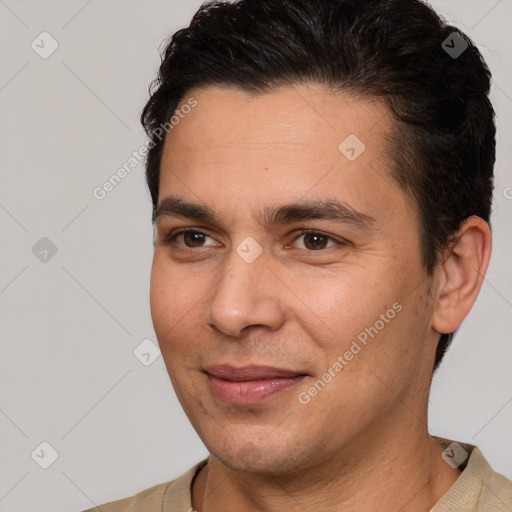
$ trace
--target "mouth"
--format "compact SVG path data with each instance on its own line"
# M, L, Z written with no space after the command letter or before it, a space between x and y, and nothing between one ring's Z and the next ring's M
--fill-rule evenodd
M206 368L205 372L208 377L211 392L223 402L235 405L253 405L267 400L292 388L309 375L298 371L266 366L255 366L235 367L228 365L216 365Z

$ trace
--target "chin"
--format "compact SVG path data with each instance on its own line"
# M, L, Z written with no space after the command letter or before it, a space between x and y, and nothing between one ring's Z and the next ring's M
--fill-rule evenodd
M226 456L226 454L223 454L222 458L218 457L222 464L233 471L241 473L264 474L275 474L275 468L280 466L279 462L273 461L267 461L263 459L252 460L246 455L242 455L238 456L235 454L231 457Z
M291 453L282 453L263 440L261 450L257 444L250 441L244 443L239 447L232 444L226 449L222 450L209 450L209 452L225 466L234 471L242 473L251 473L278 476L292 475L299 471L300 462L297 458L299 454L296 447L290 446ZM281 448L286 449L281 443Z

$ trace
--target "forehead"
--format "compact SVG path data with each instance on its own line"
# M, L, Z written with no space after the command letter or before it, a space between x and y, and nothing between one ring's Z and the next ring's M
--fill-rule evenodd
M393 125L392 116L382 100L332 92L317 84L304 84L283 87L264 93L253 94L230 87L208 87L191 90L185 95L176 111L193 97L197 103L167 135L162 158L159 201L170 193L206 204L211 204L226 211L238 206L249 206L265 200L273 204L295 201L300 198L316 199L335 196L359 210L366 210L369 215L389 205L390 194L402 194L390 175L390 164L386 157L386 138Z
M351 134L356 134L360 140L366 142L390 129L392 117L384 102L378 98L330 91L320 84L309 83L284 86L262 93L250 93L234 87L211 86L191 90L181 100L178 110L192 97L196 100L197 106L181 118L180 125L173 128L167 137L166 146L176 144L183 148L198 142L205 145L204 150L230 143L229 152L236 146L243 150L258 151L257 144L264 144L271 149L288 144L296 152L302 149L304 153L313 153L315 149L329 147L337 151L339 143Z

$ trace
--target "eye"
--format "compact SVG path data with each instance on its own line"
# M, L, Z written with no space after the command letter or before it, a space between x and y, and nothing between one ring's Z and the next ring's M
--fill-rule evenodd
M216 244L211 244L205 245L205 241L209 238L213 240L208 234L198 230L187 228L171 232L160 244L163 245L174 245L177 249L186 251L211 246ZM298 240L303 239L302 247L298 248L311 252L316 252L324 250L337 245L343 245L347 242L335 239L329 235L319 231L305 229L300 231L294 242Z
M203 247L203 244L206 238L212 238L207 234L198 230L184 229L182 230L174 231L163 240L162 244L166 245L175 244L182 247L191 249ZM182 244L180 240L183 242Z
M326 245L330 239L330 241L334 242L333 245L339 245L343 243L343 242L336 240L332 237L328 235L318 231L310 230L301 230L298 236L295 240L303 239L304 241L303 245L306 250L311 251L317 251L322 250L328 248Z

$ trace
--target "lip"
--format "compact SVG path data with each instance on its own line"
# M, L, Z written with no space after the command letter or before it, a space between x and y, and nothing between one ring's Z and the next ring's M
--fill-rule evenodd
M207 375L212 393L221 400L227 403L235 405L253 405L264 401L295 386L308 375L292 370L266 366L255 366L235 367L228 365L216 365L208 367L205 371Z

